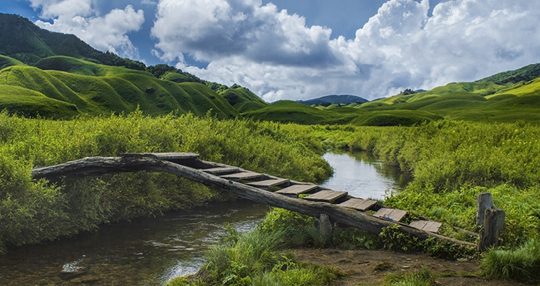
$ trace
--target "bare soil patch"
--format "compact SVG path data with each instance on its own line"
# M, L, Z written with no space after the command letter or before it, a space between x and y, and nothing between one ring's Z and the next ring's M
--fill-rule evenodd
M343 280L337 282L336 286L378 285L382 284L386 275L393 273L406 273L418 270L425 266L431 269L432 273L439 276L436 280L437 285L489 285L493 286L512 285L524 285L516 282L500 280L492 280L481 276L478 261L455 261L432 258L423 254L418 254L402 253L387 251L362 250L318 249L291 249L298 261L315 263L320 265L333 266L337 268L347 275Z

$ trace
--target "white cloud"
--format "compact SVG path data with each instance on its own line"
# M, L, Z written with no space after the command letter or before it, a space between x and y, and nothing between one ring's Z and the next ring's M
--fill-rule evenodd
M138 31L141 27L144 21L144 12L141 10L136 11L130 4L123 9L113 9L105 15L101 17L95 6L95 0L30 0L34 9L41 9L41 13L40 18L51 21L52 22L39 20L35 23L41 27L53 31L74 34L95 48L104 51L110 51L118 54L124 57L129 57L135 59L139 58L138 50L134 46L129 38L128 33Z
M267 63L273 65L289 65L300 66L313 65L318 66L325 65L336 61L329 46L331 30L316 26L309 28L305 26L305 19L297 15L290 15L285 11L277 11L276 5L270 4L261 7L261 1L251 0L161 0L158 5L157 19L152 30L152 34L158 41L156 46L162 53L162 58L166 60L182 59L184 54L191 54L196 60L209 61L240 55L254 62Z
M304 18L278 9L272 4L262 5L260 0L161 0L158 4L157 18L152 33L157 40L156 48L164 60L181 62L177 66L203 78L228 84L237 83L247 87L267 100L311 98L328 94L357 94L371 99L396 93L405 88L429 88L455 81L471 81L505 70L517 68L540 60L540 1L488 0L458 0L443 2L437 5L429 17L429 0L389 0L362 28L358 29L354 39L338 38L330 39L331 29L318 26L307 27ZM210 64L204 69L185 65L183 59L186 54Z

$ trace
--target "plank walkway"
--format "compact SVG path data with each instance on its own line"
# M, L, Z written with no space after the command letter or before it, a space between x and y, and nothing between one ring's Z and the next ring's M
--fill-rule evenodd
M277 187L279 190L272 190L277 194L297 198L304 195L301 199L318 202L324 202L337 205L341 207L348 208L363 212L369 211L373 211L373 216L386 220L400 222L404 220L407 216L407 211L383 207L375 200L360 198L349 196L347 191L336 191L322 188L314 184L306 184L292 181L288 179L274 177L242 169L238 167L230 166L222 164L217 164L221 166L201 170L205 172L226 179L242 182L248 185L266 190ZM410 223L409 226L423 231L437 233L442 225L442 223L428 220L415 220ZM151 153L160 159L175 162L188 159L198 159L198 154L190 153Z
M232 193L257 201L263 197L263 202L275 206L287 208L314 216L318 213L318 209L324 210L334 214L349 224L374 231L390 224L397 224L408 227L407 231L418 236L433 237L467 245L471 244L442 236L437 234L443 223L424 219L413 221L409 224L404 224L408 215L407 211L385 207L374 200L360 198L349 195L347 191L336 191L321 187L315 184L304 183L259 173L228 165L200 160L198 154L190 153L147 153L143 154L124 154L120 157L90 157L54 166L32 169L33 178L79 174L88 175L97 175L109 172L130 172L150 169L154 171L161 168L160 162L166 161L175 163L162 170L196 181L228 189L235 188L239 190ZM315 205L303 203L300 201L317 203ZM353 221L360 218L367 221ZM264 192L273 194L264 196ZM222 183L224 178L229 183ZM363 213L355 216L354 212ZM351 216L348 219L342 216ZM114 164L116 169L112 168Z

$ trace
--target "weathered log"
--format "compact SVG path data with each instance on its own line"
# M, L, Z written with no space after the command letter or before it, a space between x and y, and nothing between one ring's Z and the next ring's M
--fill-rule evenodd
M276 207L282 208L319 218L321 214L326 214L333 221L374 233L380 233L382 228L398 224L401 231L423 239L431 238L474 248L475 244L416 229L407 225L375 217L359 211L324 202L314 202L290 197L266 191L247 185L218 177L193 168L159 159L152 155L144 154L140 156L119 157L89 157L54 166L34 169L31 174L35 178L48 178L57 176L76 175L98 175L107 173L140 171L157 172L165 172L229 192L246 199Z

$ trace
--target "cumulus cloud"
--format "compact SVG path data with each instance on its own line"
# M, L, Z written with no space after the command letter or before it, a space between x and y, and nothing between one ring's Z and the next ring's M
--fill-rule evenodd
M129 57L135 59L139 58L138 50L132 43L128 35L131 32L138 31L141 27L144 21L144 12L141 10L136 11L131 5L126 6L125 9L113 9L103 16L99 16L99 11L95 8L96 0L30 0L34 9L41 9L40 17L46 21L40 20L36 21L37 26L53 31L74 34L95 48L104 51L110 51L125 57Z
M158 41L156 46L161 52L161 56L164 60L183 59L185 54L189 54L197 60L206 61L213 61L228 57L234 58L239 55L250 61L275 65L308 66L320 66L335 63L337 58L333 54L329 46L331 30L317 26L311 27L306 27L304 18L297 15L290 15L285 11L277 11L277 7L272 4L261 6L261 1L247 0L161 0L158 5L157 19L152 30L152 34Z
M319 26L306 27L304 17L279 10L272 4L262 5L260 0L160 0L152 33L157 41L156 50L163 60L178 61L178 66L201 77L227 84L237 83L247 87L268 101L283 99L300 99L340 93L357 94L371 99L394 94L405 88L429 88L455 81L471 81L505 70L517 68L540 60L540 28L537 24L540 14L540 1L488 0L458 0L443 2L434 7L430 16L430 4L428 0L391 0L382 5L376 14L362 27L358 29L353 40L342 36L331 39L331 29ZM205 68L187 66L183 59L186 54L210 64Z

